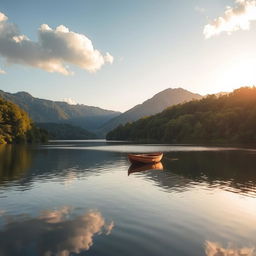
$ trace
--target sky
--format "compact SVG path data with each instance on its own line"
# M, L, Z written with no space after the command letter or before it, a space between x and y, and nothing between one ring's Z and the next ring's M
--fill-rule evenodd
M243 86L252 86L256 84L256 0L118 0L18 0L0 0L0 89L9 92L26 91L35 97L53 100L65 100L72 104L79 103L123 112L153 96L164 89L181 87L187 90L204 95L214 93L230 91Z

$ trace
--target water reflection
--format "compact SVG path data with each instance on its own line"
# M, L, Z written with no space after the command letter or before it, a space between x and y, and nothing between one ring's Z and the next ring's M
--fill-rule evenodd
M202 183L208 184L209 187L217 187L229 190L233 192L248 194L255 196L256 194L256 174L255 170L256 154L252 152L236 151L228 152L180 152L166 153L164 163L165 167L173 173L181 176L195 183ZM172 161L171 158L176 158L176 161Z
M151 170L163 170L164 168L161 162L157 162L159 163L149 164L143 164L135 163L131 164L131 165L128 170L128 176L132 173L141 172Z
M9 181L16 180L24 176L31 165L32 161L32 154L28 147L24 146L12 145L0 145L0 184L6 181Z
M115 167L120 162L120 155L116 153L110 152L83 151L72 151L59 149L55 150L31 148L25 146L11 145L0 147L0 173L0 187L4 185L4 187L17 186L23 190L31 189L32 184L36 181L43 181L57 179L64 184L69 185L82 177L84 178L99 175L102 170L110 171L114 163Z
M127 154L122 152L111 152L112 145L104 145L111 148L107 151L87 150L82 149L76 150L70 150L65 147L56 149L51 149L48 147L42 147L32 150L27 147L14 145L0 146L0 185L10 183L12 186L15 179L15 185L22 186L22 189L28 189L33 181L57 178L66 185L70 185L81 178L98 175L121 168L128 169L128 176L132 173L139 172L146 178L154 180L156 185L170 190L183 191L188 189L196 184L206 184L209 188L213 187L217 187L237 193L249 194L252 196L256 196L256 175L255 168L256 156L255 151L233 151L193 151L187 152L185 148L183 152L174 152L172 146L168 146L171 152L165 152L163 161L164 167L167 172L162 173L158 172L144 172L143 175L141 171L153 169L162 169L162 166L133 166L128 167ZM76 143L72 141L71 145L76 148ZM125 148L128 145L119 145L117 146ZM99 144L104 142L97 142L95 148ZM92 147L93 143L88 143ZM138 147L135 145L134 150ZM78 143L78 149L80 144Z
M104 255L138 255L166 255L166 251L179 256L191 255L224 256L255 256L255 248L242 248L246 245L255 245L255 198L247 196L256 192L255 152L233 151L208 152L190 151L176 152L170 147L163 160L163 166L131 167L128 174L137 172L127 178L127 171L129 167L125 144L121 151L111 151L112 144L108 151L93 150L80 148L74 149L64 148L35 147L31 149L17 146L1 148L0 159L1 172L0 179L0 255L8 256L25 255ZM221 242L230 241L238 243L240 247L220 245L212 242L207 242L204 247L205 236ZM107 223L102 213L113 218L118 225L109 237L103 236L111 233L114 223ZM60 205L71 205L75 208L65 207L54 210L42 211L53 208ZM99 209L102 212L92 210L85 212L84 209ZM230 190L238 194L226 192ZM76 142L71 143L76 148ZM157 171L164 167L164 171ZM155 150L149 146L148 149ZM154 171L143 171L150 169Z
M71 218L72 212L72 208L68 207L64 207L57 210L51 210L42 212L39 217L21 216L10 216L3 213L2 217L5 221L4 229L0 230L0 255L10 256L27 255L42 255L47 256L52 255L67 256L73 253L79 253L86 250L89 250L93 243L93 236L102 234L109 235L114 226L114 222L107 223L100 212L95 210L89 210L82 215Z
M249 247L237 248L230 246L228 248L224 248L219 244L214 242L206 241L205 246L205 250L206 256L256 256L256 248L254 247Z
M195 184L194 180L189 178L183 177L182 175L173 173L172 171L164 169L167 171L159 172L144 172L140 174L143 175L148 179L154 181L156 186L157 186L164 189L169 192L183 192L192 188Z

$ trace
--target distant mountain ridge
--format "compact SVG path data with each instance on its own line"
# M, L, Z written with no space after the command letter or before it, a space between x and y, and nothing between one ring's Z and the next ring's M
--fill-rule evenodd
M83 128L96 134L101 137L119 125L135 121L143 117L153 115L159 113L168 107L195 99L201 99L203 96L191 92L181 88L169 88L156 94L151 98L123 113L115 111L107 110L96 107L84 105L71 105L65 102L42 99L36 98L26 92L9 93L0 90L0 97L10 101L16 104L28 113L35 123L53 123L60 124L64 123Z
M112 119L105 124L100 128L100 131L105 134L118 126L118 125L127 123L128 122L132 122L137 120L143 117L153 115L161 112L166 108L177 104L186 102L195 99L201 99L203 96L191 92L181 88L169 88L156 94L151 98L147 100L141 104L139 104L127 111Z
M34 122L39 123L67 123L73 125L79 126L92 131L98 128L111 119L121 114L120 112L102 109L98 107L89 106L85 105L69 105L68 103L59 101L54 101L36 98L26 92L9 93L0 90L0 97L1 97L16 104L30 115Z

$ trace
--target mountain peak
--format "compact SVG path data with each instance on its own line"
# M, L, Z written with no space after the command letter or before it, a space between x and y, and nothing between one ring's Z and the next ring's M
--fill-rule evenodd
M28 97L32 98L33 96L27 92L23 91L18 92L13 94L16 95L20 97Z
M154 95L153 97L159 95L159 94L174 93L183 93L196 94L192 92L180 87L175 87L177 88L167 88ZM197 95L199 95L198 93Z
M139 104L115 118L111 120L102 127L103 132L107 132L113 129L119 125L135 121L143 117L153 115L162 112L165 108L181 103L195 99L199 99L203 96L191 92L182 88L168 88L156 94L151 98L145 101L141 104Z

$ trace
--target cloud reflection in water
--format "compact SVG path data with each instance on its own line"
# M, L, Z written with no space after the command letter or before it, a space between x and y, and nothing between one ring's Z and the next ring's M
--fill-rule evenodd
M95 210L90 210L81 215L74 218L69 218L73 210L69 207L64 207L58 210L48 211L44 211L39 217L33 218L27 216L22 218L5 215L1 217L5 219L6 223L4 227L0 232L0 255L10 255L14 256L19 255L23 255L29 252L32 255L39 255L48 256L52 255L67 256L73 253L79 253L86 250L89 250L93 243L93 237L97 234L102 234L109 235L114 226L114 222L107 223L100 212Z
M206 256L256 256L256 248L254 247L235 248L229 246L229 248L224 248L219 244L214 242L206 241L205 244L205 250Z

